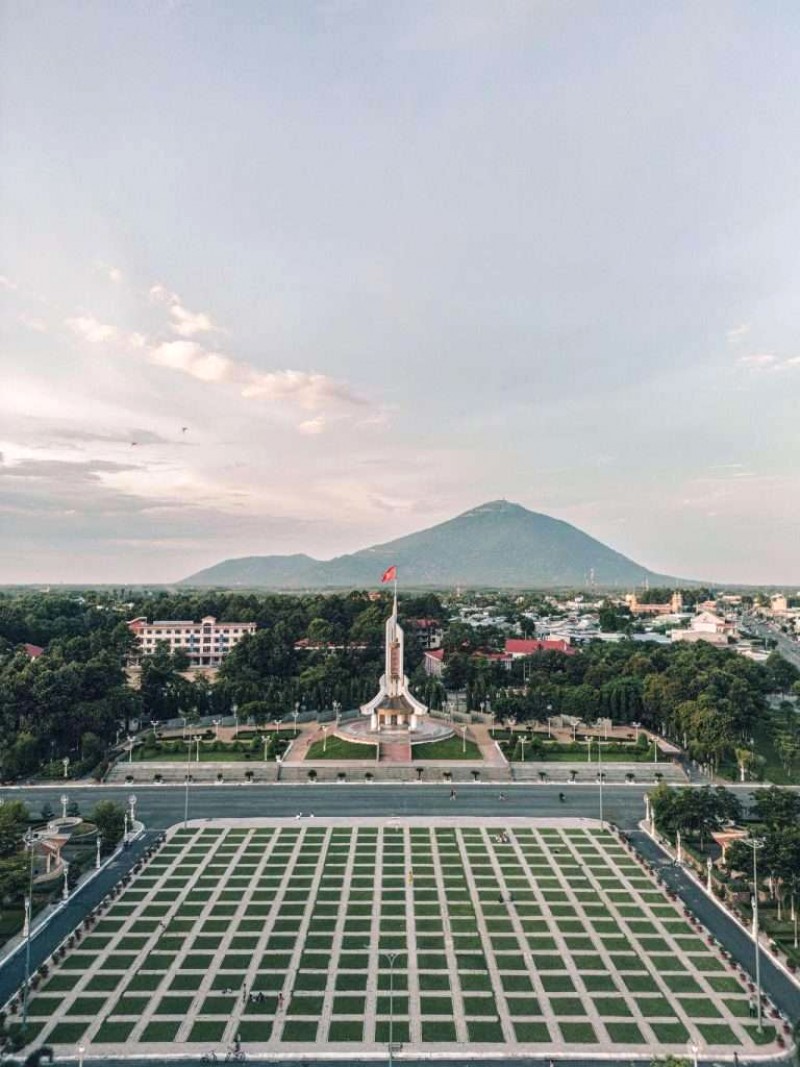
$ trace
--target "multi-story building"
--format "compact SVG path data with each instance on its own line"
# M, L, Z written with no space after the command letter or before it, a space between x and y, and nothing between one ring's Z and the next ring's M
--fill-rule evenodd
M132 620L127 624L138 639L138 647L132 660L135 664L142 656L151 655L160 643L165 643L171 653L182 651L188 656L190 667L217 667L230 650L244 637L255 632L256 624L252 622L217 622L216 618L208 615L199 622L180 620L156 620L151 624L143 617Z

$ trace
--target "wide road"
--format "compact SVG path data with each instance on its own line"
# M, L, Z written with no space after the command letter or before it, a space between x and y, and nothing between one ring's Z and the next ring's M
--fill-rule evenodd
M760 637L773 639L776 643L776 650L790 663L800 670L800 643L789 637L781 631L779 627L773 623L758 619L751 615L743 619L743 627Z
M500 800L500 787L486 784L457 785L455 799L450 799L450 785L405 784L257 785L194 785L189 788L189 818L211 818L294 817L297 813L344 817L457 815L494 816L572 816L599 817L599 792L597 786L512 785L502 787L507 800ZM63 791L87 814L99 798L126 803L132 792L137 796L136 815L150 829L164 829L183 820L187 791L179 786L135 786L119 787L66 784L65 789L46 787L0 789L0 797L23 799L35 814L47 803L54 811L61 811L60 797ZM644 816L643 786L608 785L603 788L604 816L624 829L633 829ZM559 801L559 793L565 794L564 802Z

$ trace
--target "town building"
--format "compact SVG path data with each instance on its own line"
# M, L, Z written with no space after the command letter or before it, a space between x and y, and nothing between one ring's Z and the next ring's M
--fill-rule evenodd
M632 615L654 615L677 614L683 610L683 601L681 592L677 591L672 594L670 601L662 603L646 603L640 602L636 593L627 594L624 599Z
M233 647L246 636L255 632L256 622L218 622L215 617L207 616L198 622L182 620L155 620L152 624L142 617L129 621L128 626L139 642L130 662L135 665L142 656L152 655L160 644L166 645L170 653L181 651L186 653L191 668L218 666Z
M723 617L708 611L701 611L692 618L687 629L675 629L670 632L670 638L672 642L692 642L703 641L716 645L727 646L737 639L738 634L734 625Z

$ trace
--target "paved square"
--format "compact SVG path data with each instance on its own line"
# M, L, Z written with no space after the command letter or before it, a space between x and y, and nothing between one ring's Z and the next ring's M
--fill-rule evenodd
M590 820L462 819L314 819L190 824L171 833L165 845L62 962L30 1003L35 1036L70 1054L79 1041L90 1055L181 1054L223 1050L239 1037L247 1053L377 1055L391 1038L405 1053L491 1055L581 1055L615 1052L649 1060L655 1052L684 1054L691 1039L712 1057L778 1051L774 1044L758 1045L746 990L721 955L689 926L681 911L611 833Z

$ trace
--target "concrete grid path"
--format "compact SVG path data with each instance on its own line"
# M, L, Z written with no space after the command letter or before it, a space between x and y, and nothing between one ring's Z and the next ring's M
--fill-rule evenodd
M128 892L108 913L123 920L108 946L92 958L79 982L52 1013L49 1030L81 1019L79 1008L119 942L129 936L158 901L164 881L182 874L194 853L199 861L132 961L128 973L137 973L172 927L187 935L161 977L159 999L152 996L121 1046L93 1043L120 992L116 990L80 1038L92 1054L196 1054L198 1041L191 1036L198 1017L223 1024L210 1047L224 1048L255 1020L247 993L259 988L261 961L302 867L305 902L290 905L297 916L295 945L283 973L283 985L270 987L269 1040L244 1046L259 1055L321 1051L355 1058L382 1052L374 1020L388 966L381 952L382 938L403 939L402 972L407 1010L396 1012L409 1029L404 1054L457 1054L469 1046L471 1055L529 1055L543 1048L561 1057L585 1054L590 1048L569 1043L559 1023L589 1023L601 1048L625 1048L608 1031L609 1022L636 1025L646 1041L625 1049L627 1059L671 1047L656 1036L652 1020L643 1012L649 998L635 995L620 980L614 993L620 1012L600 1011L553 907L554 891L575 918L582 915L587 898L600 903L631 945L639 936L614 896L622 890L631 895L667 946L667 954L696 979L699 991L680 996L683 1023L692 1040L717 1056L731 1055L732 1048L706 1041L700 1028L708 1016L691 1017L691 1000L709 1004L730 1029L743 1056L759 1053L749 1034L704 973L694 972L692 959L645 901L649 896L668 906L652 876L637 867L631 876L631 860L611 834L599 839L591 820L441 819L283 820L229 820L193 825L187 837L173 835L157 867L165 869L151 886L147 867ZM192 942L215 917L227 926L213 952L213 962L186 995L190 1000L170 1042L141 1041L150 1026L169 1017L159 1013L159 1001L182 974L191 973ZM323 913L333 909L331 943L322 970L321 1006L313 1018L292 1015L298 972L317 973L301 966L311 927ZM441 935L450 1007L439 1016L420 985L421 960L418 925L425 901L441 918ZM244 974L230 976L235 987L220 1016L209 1017L203 1006L210 997L226 996L219 987L224 957L230 953L237 929L254 906L265 913ZM367 960L363 1011L335 1013L339 976L350 972L354 953L346 948L348 924L361 915L369 929L359 941ZM582 1007L571 1021L565 999L554 996L535 960L536 936L527 932L529 914L536 929L545 924L546 936ZM529 1018L544 1024L546 1036L533 1044L518 1039L519 1009L514 1015L505 983L520 973L528 977L538 1007ZM459 961L460 930L452 925L460 906L473 917L485 964L473 973L486 976L486 988L462 989L474 966ZM186 916L181 903L220 867L220 878L198 913ZM587 920L584 931L606 974L620 973L602 937ZM645 952L635 970L644 968L660 999L675 1001L675 993ZM329 1039L331 1024L362 1024L366 1022L361 1043L338 1043ZM470 1029L494 1018L501 1032L500 1044L470 1043ZM524 967L509 973L506 937L491 932L499 924L509 929ZM422 1026L454 1025L453 1041L426 1042ZM301 1045L285 1043L289 1022L308 1030ZM512 899L523 890L534 902L527 908ZM564 874L565 859L581 876ZM683 919L681 911L673 905L671 920ZM725 964L716 974L733 975ZM387 892L385 881L401 886Z

